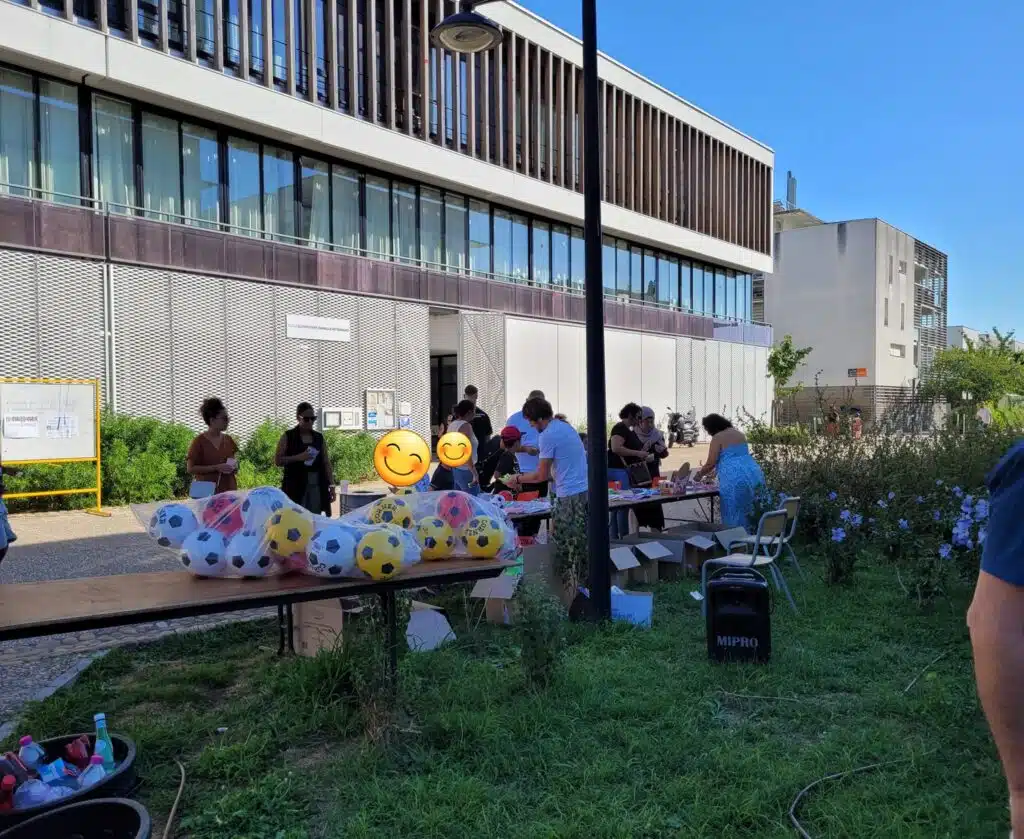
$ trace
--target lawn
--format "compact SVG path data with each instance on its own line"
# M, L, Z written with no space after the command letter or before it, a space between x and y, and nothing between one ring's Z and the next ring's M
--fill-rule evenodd
M687 594L693 583L657 585L654 629L571 626L564 664L547 690L526 688L513 633L503 628L470 627L464 615L452 614L460 640L440 652L405 655L391 737L367 738L365 716L354 712L336 688L340 655L279 661L272 625L238 626L108 654L71 687L28 709L19 730L41 736L90 728L93 711L105 710L114 730L132 735L140 748L141 798L155 816L159 837L178 785L177 757L186 765L187 780L174 836L201 838L438 837L443 839L613 837L794 837L786 812L798 791L819 777L879 762L899 762L817 787L801 806L800 819L813 837L1000 837L1008 833L1004 781L975 696L964 616L969 592L961 591L926 612L908 602L887 568L863 568L850 589L831 589L816 580L793 585L803 607L798 617L780 600L774 616L774 658L768 667L710 665L698 606Z

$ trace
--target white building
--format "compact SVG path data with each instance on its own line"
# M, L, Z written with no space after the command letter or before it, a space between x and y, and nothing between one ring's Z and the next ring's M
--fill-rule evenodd
M269 416L290 418L301 399L325 408L359 408L371 389L393 390L412 427L425 434L469 382L479 386L483 406L498 419L518 408L529 389L544 388L557 408L578 421L584 416L581 47L577 40L511 2L487 7L506 35L492 53L467 58L432 47L428 31L455 8L454 0L155 0L0 0L0 290L2 375L100 378L107 401L118 409L196 424L201 397L221 394L242 431ZM653 405L764 415L769 408L765 362L773 333L752 319L752 273L771 271L773 151L607 57L600 58L609 412L630 399Z
M947 346L964 349L970 344L977 346L989 344L995 345L996 339L992 332L978 330L960 325L948 326L947 335ZM1012 344L1015 351L1020 352L1024 351L1024 342L1013 339Z

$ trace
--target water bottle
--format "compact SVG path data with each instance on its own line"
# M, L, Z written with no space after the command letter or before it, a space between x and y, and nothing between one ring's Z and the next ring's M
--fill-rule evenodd
M32 771L37 771L41 762L45 760L46 755L44 749L35 743L31 735L26 735L21 738L19 742L20 747L18 755L19 758L26 768Z
M94 719L96 726L96 737L94 749L94 755L99 755L102 759L103 767L108 773L113 771L116 765L114 754L113 744L107 729L105 713L98 713L94 715Z
M67 787L73 790L78 788L79 771L74 767L65 763L62 759L57 759L51 763L38 766L39 778L50 787L57 786Z
M306 467L312 466L315 461L318 454L319 454L319 450L312 446L308 446L306 450L307 458L303 463Z
M18 786L14 793L14 809L26 809L58 800L72 794L72 790L64 787L52 787L37 779L32 779Z
M108 774L103 765L103 759L99 754L95 754L90 759L90 764L87 769L83 772L79 778L79 788L84 789L97 783L103 779Z

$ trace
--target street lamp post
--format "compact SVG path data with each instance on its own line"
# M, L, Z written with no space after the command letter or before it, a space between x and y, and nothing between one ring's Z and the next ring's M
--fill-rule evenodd
M589 582L590 586L589 613L595 619L609 619L611 611L606 444L606 403L602 261L601 184L596 8L596 0L582 0L583 70L583 141L584 183L586 368L587 372L588 476L589 515L588 524ZM440 22L431 33L431 39L438 46L452 51L474 53L493 48L502 41L501 28L474 10L476 6L497 0L462 0L460 11Z

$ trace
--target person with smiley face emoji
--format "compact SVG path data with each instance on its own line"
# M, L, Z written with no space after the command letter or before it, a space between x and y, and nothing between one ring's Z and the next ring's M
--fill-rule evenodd
M480 489L476 467L478 452L478 443L472 424L476 411L474 403L464 399L454 409L454 418L448 429L448 433L438 441L438 455L440 462L452 467L454 489L474 495L479 495ZM465 457L465 442L458 441L450 442L445 438L454 433L462 434L469 442L469 458Z
M430 462L430 449L420 436L408 429L399 429L388 433L378 441L374 451L374 466L379 476L393 487L407 487L419 485L427 475Z

